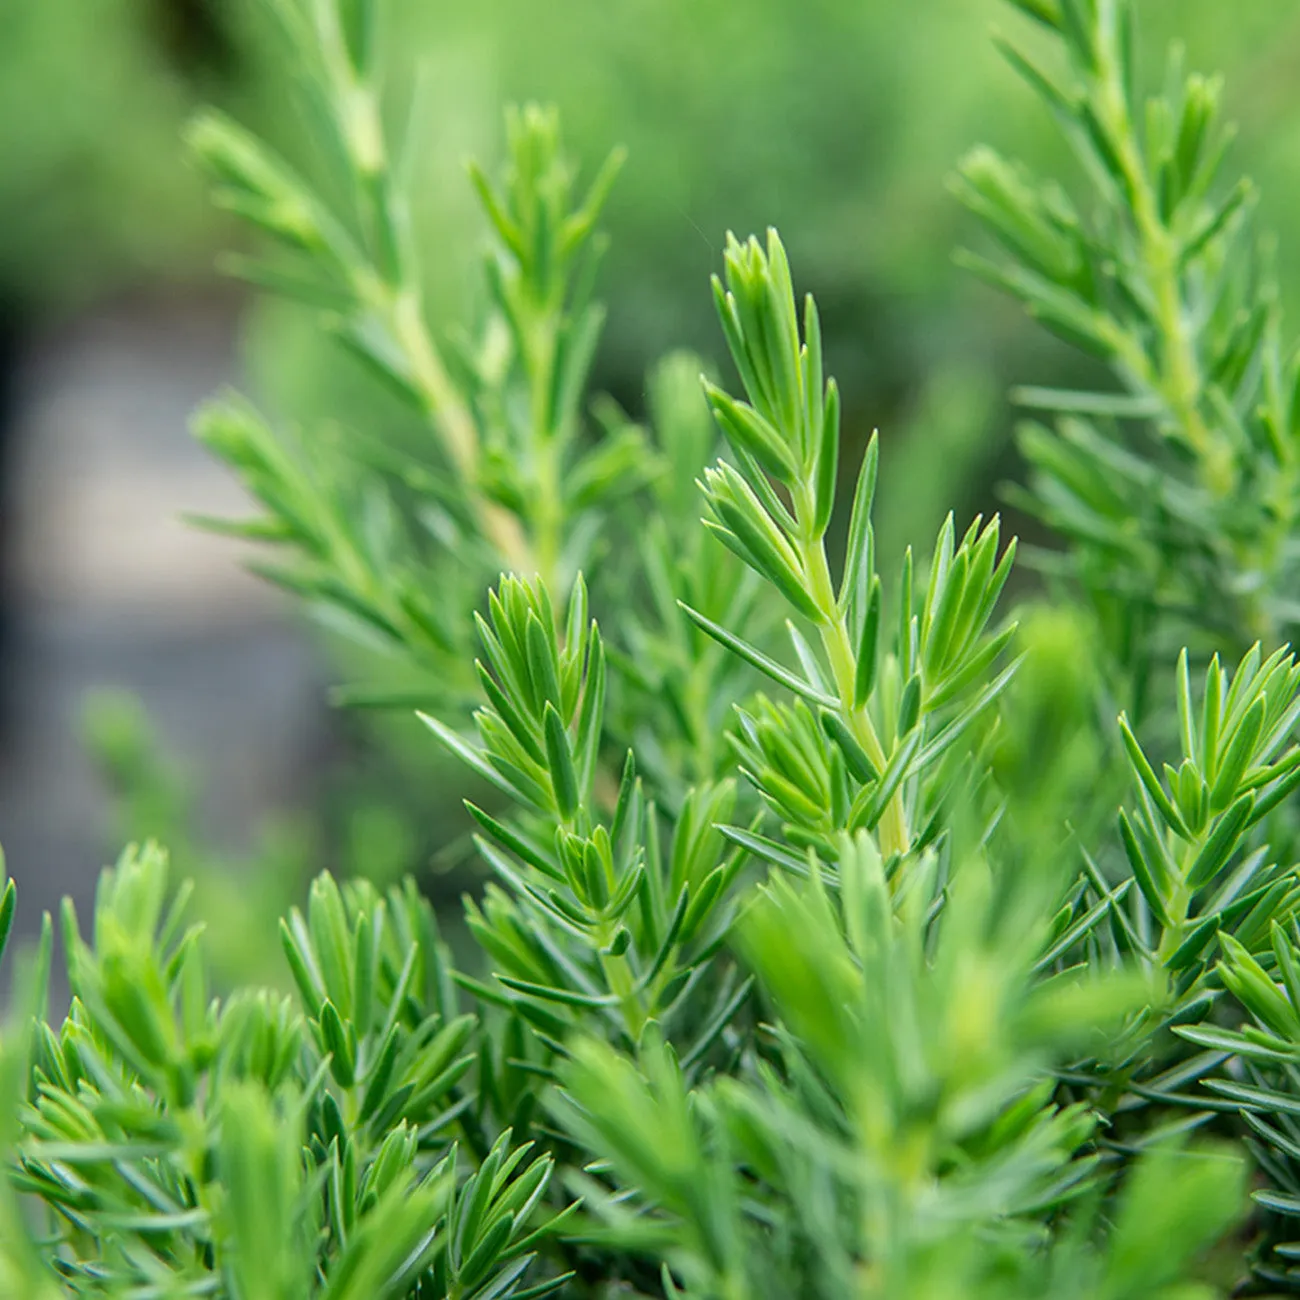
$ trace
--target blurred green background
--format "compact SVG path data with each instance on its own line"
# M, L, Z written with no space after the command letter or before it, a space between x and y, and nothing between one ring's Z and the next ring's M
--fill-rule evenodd
M76 583L109 532L221 497L220 472L192 454L177 403L229 378L285 419L385 418L385 409L304 315L217 287L214 254L244 236L211 212L179 142L182 123L198 104L214 100L268 135L305 168L312 160L254 5L241 0L11 0L0 6L0 424L4 436L5 710L0 738L0 830L16 877L38 880L42 906L65 888L81 894L116 831L178 820L178 798L132 800L114 823L93 776L70 774L81 741L52 744L50 729L73 736L87 689L125 685L157 720L161 750L196 790L197 842L267 863L305 860L304 838L255 830L276 808L298 809L343 864L378 854L395 868L428 860L450 795L420 762L421 737L399 720L379 744L373 727L325 716L322 685L334 676L318 645L277 602L240 585L212 596L234 551L201 552L144 539L118 592L111 563ZM954 162L974 143L987 139L1044 171L1066 167L1055 132L988 40L993 26L1023 36L1026 26L999 0L485 0L471 5L387 0L387 36L394 72L393 121L407 120L430 303L440 328L475 317L481 225L463 170L467 156L497 162L503 104L532 98L558 104L573 153L591 170L616 142L630 151L605 222L612 240L601 287L610 314L596 382L638 413L648 365L673 346L720 354L707 285L727 230L782 229L801 288L815 292L854 438L882 428L881 529L886 550L927 537L950 506L965 514L996 503L995 481L1016 472L1005 392L1012 382L1068 382L1083 363L953 266L952 249L977 232L944 188ZM1300 316L1300 264L1287 215L1300 210L1300 12L1293 0L1146 0L1140 7L1146 70L1156 76L1171 36L1185 41L1190 66L1225 72L1229 113L1242 127L1232 166L1257 177L1266 225L1281 235L1279 262L1287 307ZM96 748L120 781L135 738L128 712L98 714ZM76 440L50 441L71 384L97 448L93 474ZM124 480L114 513L84 509L58 487L79 478ZM413 803L430 810L412 834L399 810ZM151 561L176 571L166 583L140 579ZM64 568L43 563L51 546L69 548ZM101 387L83 384L88 347ZM32 541L33 514L56 521ZM408 752L399 763L383 757L394 740Z

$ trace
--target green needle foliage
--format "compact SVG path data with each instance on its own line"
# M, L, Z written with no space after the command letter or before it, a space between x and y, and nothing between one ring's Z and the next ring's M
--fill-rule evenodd
M361 431L333 440L333 454L321 455L317 443L328 434L281 436L243 402L223 401L199 413L197 436L237 469L268 513L266 518L223 530L281 545L290 561L262 567L267 576L346 621L358 622L398 660L400 700L454 701L466 682L464 628L486 578L506 567L564 586L586 559L601 513L643 480L652 464L641 431L615 411L605 411L607 437L592 449L581 445L582 401L603 314L590 298L601 245L595 224L620 162L615 153L580 196L552 114L533 107L509 119L509 163L498 185L476 169L471 176L496 238L484 264L491 308L477 336L437 341L426 323L420 273L400 181L400 145L387 140L377 63L374 7L276 1L267 6L282 30L286 57L296 64L301 100L328 161L319 180L308 179L235 123L210 113L191 126L190 145L214 181L216 201L270 237L267 254L229 259L227 269L268 291L319 310L323 325L416 414L417 428L395 444ZM373 689L349 696L374 703Z
M1232 132L1220 119L1221 82L1184 69L1181 49L1171 49L1163 88L1148 95L1138 86L1135 5L1129 0L1012 0L1038 28L1022 41L1000 41L1004 53L1055 119L1079 166L1073 193L1056 180L1042 180L985 147L964 161L955 184L959 196L984 221L1004 249L1002 257L964 254L967 264L1015 296L1052 331L1106 363L1119 387L1103 391L1021 390L1020 404L1055 419L1025 423L1020 440L1032 486L1016 500L1048 523L1068 545L1065 559L1051 557L1047 566L1079 586L1106 625L1105 646L1125 681L1124 698L1140 714L1149 677L1189 642L1197 654L1220 650L1235 657L1258 638L1269 648L1294 637L1297 435L1300 431L1296 350L1283 336L1269 242L1252 225L1253 186L1221 176Z
M877 443L873 437L858 475L840 583L832 582L825 541L834 506L839 449L839 404L835 382L823 378L819 314L810 296L804 305L802 341L788 263L776 232L769 232L766 251L755 240L728 243L725 286L715 278L714 291L723 330L749 400L741 402L708 383L706 393L738 466L722 461L704 472L705 526L784 597L792 612L816 627L821 653L815 652L794 623L787 624L799 670L789 669L689 605L685 611L703 630L795 696L799 704L783 710L760 701L761 719L741 711L737 751L763 797L782 817L796 843L817 844L817 831L879 829L885 854L905 854L913 844L912 822L926 798L913 788L996 697L1011 675L992 672L1014 629L984 634L1012 562L1014 544L998 557L999 524L974 522L958 545L950 516L940 535L923 597L914 585L910 550L896 592L895 632L883 624L883 587L875 568L871 515L876 483Z
M49 1207L37 1243L50 1269L39 1285L72 1295L228 1295L248 1298L541 1295L558 1284L525 1281L540 1241L557 1222L544 1200L553 1162L504 1128L490 1146L464 1155L447 1133L474 1103L458 1086L474 1062L475 1016L458 1012L444 951L429 907L410 887L382 896L364 882L341 890L327 874L314 883L306 918L295 909L281 930L298 998L245 989L221 1000L210 997L197 926L184 927L185 889L169 892L166 855L150 847L129 850L101 876L91 941L83 939L70 904L62 917L71 1007L62 1024L20 1019L5 1044L7 1068L16 1072L12 1189ZM24 1267L20 1209L6 1238L8 1268ZM48 970L52 936L48 924L37 962Z
M490 232L482 321L456 337L434 337L411 239L372 0L265 0L280 25L321 157L298 170L233 123L206 116L191 133L223 204L261 232L266 248L232 269L304 304L392 390L366 425L287 431L233 398L202 413L198 434L244 477L263 514L229 529L278 553L264 572L375 651L341 700L414 709L459 769L488 883L464 908L478 956L456 964L418 887L319 876L279 925L284 991L215 987L204 934L157 846L130 849L103 875L88 936L68 904L60 925L70 1007L49 1014L54 923L21 968L0 1050L0 1289L7 1295L145 1300L500 1300L533 1296L868 1300L1191 1300L1240 1287L1300 1292L1300 885L1297 881L1300 670L1290 649L1295 379L1239 188L1221 190L1217 87L1171 66L1168 89L1140 110L1129 0L1019 0L1037 27L1033 56L1007 48L1077 147L1090 184L1087 209L983 150L966 162L957 187L1003 240L1009 260L979 264L1053 328L1110 362L1123 391L1027 394L1058 421L1026 430L1030 506L1060 534L1047 601L1003 607L1016 549L997 520L945 521L929 552L882 573L873 525L879 440L846 467L837 384L825 372L818 305L799 297L780 237L728 239L713 294L734 381L680 354L653 370L645 427L587 386L602 317L591 296L599 214L617 158L580 191L550 112L511 114L500 180L470 171ZM117 768L176 819L176 794L117 744ZM0 945L17 903L11 881L0 891Z

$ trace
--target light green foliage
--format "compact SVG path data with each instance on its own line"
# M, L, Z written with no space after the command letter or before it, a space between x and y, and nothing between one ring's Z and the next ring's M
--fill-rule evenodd
M997 873L986 860L965 863L938 920L935 907L947 865L932 856L895 919L880 855L865 834L841 842L838 904L819 873L805 886L774 878L742 925L738 941L779 1021L753 1078L726 1077L688 1096L671 1050L656 1041L642 1046L642 1075L609 1048L585 1044L566 1071L561 1114L611 1159L622 1180L654 1198L649 1221L621 1199L597 1201L611 1226L664 1251L690 1296L1036 1295L1049 1275L1078 1295L1132 1295L1182 1267L1177 1245L1161 1263L1120 1243L1109 1264L1100 1268L1080 1237L1067 1233L1053 1252L1038 1252L1035 1216L1085 1196L1096 1168L1070 1156L1087 1139L1094 1120L1083 1107L1054 1108L1040 1067L1121 1013L1142 990L1124 981L1080 984L1037 981L1032 969L1043 940L1044 899L1057 893L1053 880ZM1130 1199L1151 1200L1158 1171L1181 1163L1199 1186L1188 1191L1211 1222L1228 1222L1239 1197L1240 1160L1193 1157L1170 1145L1136 1168ZM1191 1209L1179 1190L1171 1222Z
M221 1001L210 996L196 927L180 930L186 890L169 897L165 855L150 846L130 850L101 877L92 942L82 939L70 905L63 918L72 1006L62 1026L18 1020L5 1042L6 1069L30 1060L28 1081L20 1085L14 1187L45 1202L51 1212L42 1245L70 1295L221 1294L246 1300L541 1294L522 1286L539 1232L551 1217L542 1203L552 1164L503 1129L494 1143L463 1151L446 1135L457 1114L473 1107L457 1086L473 1062L474 1015L458 1015L432 913L410 888L382 896L366 884L340 891L328 874L316 880L305 919L295 910L284 926L284 947L300 991L297 1001L247 989ZM6 1236L6 1266L23 1267L18 1237ZM40 961L49 961L48 927Z
M464 625L484 580L504 567L564 585L587 558L594 518L644 478L649 462L640 430L615 412L606 412L606 439L585 455L580 445L582 400L603 314L590 298L600 245L595 223L619 164L614 154L583 195L578 196L553 115L532 107L510 121L510 163L498 187L476 170L472 177L498 241L485 265L492 309L479 337L439 343L429 329L394 150L385 136L369 8L354 35L334 7L280 0L268 7L283 29L287 56L297 61L313 123L333 162L328 186L308 181L237 124L212 114L192 126L190 143L215 181L217 201L271 236L271 256L233 259L229 269L272 292L317 308L326 329L363 360L418 414L422 437L394 445L358 429L321 456L318 439L285 441L243 403L223 402L200 413L197 435L239 471L270 516L232 531L286 547L294 562L262 568L267 575L336 616L361 625L399 662L399 700L454 702L466 690ZM348 698L392 703L392 686L378 696L362 689Z
M793 623L787 625L800 670L787 669L727 628L686 607L698 626L801 700L794 710L764 707L761 721L742 711L739 755L764 796L805 844L831 829L881 828L884 852L905 853L912 845L910 785L940 758L996 697L1010 675L991 672L1013 631L984 634L1011 566L1014 545L998 556L998 524L975 521L957 545L951 515L941 531L923 598L914 589L910 551L895 594L894 637L884 629L882 582L875 570L871 515L876 485L877 441L871 441L858 476L840 582L832 580L824 541L834 507L839 456L839 401L836 383L823 377L820 319L811 296L804 305L802 338L786 253L773 231L764 250L755 240L727 247L727 283L713 281L719 317L749 401L740 401L707 384L710 403L739 467L722 460L704 474L709 530L784 597L794 613L818 629L820 658ZM820 732L807 705L819 709ZM800 775L814 778L801 790Z
M478 848L498 878L480 905L467 904L470 928L494 962L503 994L479 987L480 995L512 1007L558 1052L574 1029L593 1018L614 1040L633 1047L650 1018L680 1028L686 1059L703 1067L717 1035L744 1001L747 988L730 969L715 969L714 957L732 917L732 892L746 859L738 847L726 847L714 824L727 819L735 802L732 782L694 787L686 799L670 842L662 843L660 812L644 793L631 752L626 756L612 810L604 817L595 790L605 686L605 664L599 628L587 621L587 591L579 578L571 594L562 634L544 587L507 578L489 597L490 620L478 620L487 665L478 667L490 703L475 714L481 748L474 749L431 716L424 719L446 745L518 806L503 821L471 803L468 807L484 832Z
M1193 972L1213 935L1231 932L1249 948L1263 941L1269 920L1285 923L1300 896L1291 871L1270 860L1267 844L1242 862L1237 855L1252 844L1251 830L1300 786L1300 749L1293 745L1281 752L1300 715L1300 679L1293 657L1279 650L1264 663L1256 645L1229 679L1215 657L1207 672L1202 708L1194 711L1185 652L1179 662L1178 683L1183 756L1177 769L1167 764L1159 778L1124 718L1119 725L1133 773L1138 808L1120 814L1121 837L1145 906L1138 920L1149 954L1177 976Z
M1220 178L1232 132L1220 120L1221 81L1184 70L1181 47L1172 47L1162 90L1147 96L1137 86L1136 7L1124 0L1016 1L1050 40L1003 43L1003 52L1054 117L1080 168L1074 194L981 147L963 162L955 189L1003 245L1002 257L967 254L966 263L1017 297L1049 328L1107 363L1120 387L1111 392L1022 389L1021 405L1056 416L1055 426L1027 422L1019 442L1031 469L1031 491L1016 498L1071 544L1064 568L1097 606L1132 709L1142 713L1148 676L1190 639L1197 654L1217 648L1236 656L1258 638L1271 647L1294 634L1296 455L1300 418L1296 349L1283 335L1268 242L1253 226L1254 187Z
M942 524L930 556L883 575L873 522L880 448L874 437L842 488L840 390L827 375L817 303L798 299L782 240L728 239L713 297L739 386L678 355L653 372L648 430L586 387L600 317L588 293L610 164L580 195L549 111L514 114L500 183L471 174L493 232L484 327L468 343L434 337L388 136L371 0L268 0L303 77L327 166L308 182L234 124L208 117L192 133L225 202L268 236L273 254L237 269L322 309L324 325L404 394L415 423L281 433L240 403L210 408L199 431L248 481L265 515L238 530L290 556L268 574L382 649L390 662L343 695L354 703L416 703L437 744L477 786L467 806L491 883L465 909L482 961L458 970L418 889L319 875L279 928L294 996L247 988L214 998L200 934L156 847L128 851L103 877L89 938L68 905L62 922L72 1006L60 1024L38 1009L53 927L0 1050L10 1177L0 1207L0 1270L29 1293L248 1300L464 1300L549 1294L739 1300L793 1297L1181 1300L1223 1294L1247 1269L1209 1253L1242 1218L1247 1162L1224 1141L1247 1130L1262 1174L1251 1261L1262 1284L1296 1289L1287 1225L1299 1206L1296 818L1300 673L1289 650L1235 644L1284 625L1286 564L1256 569L1261 484L1287 497L1291 434L1271 419L1274 317L1225 342L1197 309L1213 286L1252 284L1208 186L1210 86L1179 76L1137 129L1125 0L1022 0L1072 62L1068 88L1038 83L1096 175L1097 221L985 153L965 167L962 189L1013 249L995 273L1055 327L1105 354L1132 392L1033 396L1075 420L1030 436L1034 500L1065 540L1057 605L1030 603L1019 625L999 608L1014 560L997 520ZM1120 481L1142 486L1118 525L1080 485ZM1167 589L1183 528L1200 538L1186 588ZM1154 686L1165 645L1187 643L1170 690ZM1290 516L1266 514L1282 556Z
M1268 943L1254 955L1242 944L1230 938L1225 940L1219 974L1223 985L1250 1019L1237 1030L1208 1025L1182 1026L1178 1031L1183 1038L1213 1054L1216 1062L1232 1062L1227 1076L1208 1079L1209 1088L1237 1107L1253 1137L1247 1145L1272 1185L1254 1192L1254 1199L1266 1214L1266 1235L1257 1252L1256 1270L1265 1282L1290 1292L1296 1286L1294 1222L1300 1212L1300 1152L1296 1119L1300 1080L1297 1070L1300 1046L1300 948L1294 922L1288 927L1273 921Z

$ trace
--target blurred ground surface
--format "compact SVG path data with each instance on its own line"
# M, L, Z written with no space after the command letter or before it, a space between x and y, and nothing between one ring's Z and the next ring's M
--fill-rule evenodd
M126 688L141 697L165 750L201 788L202 830L223 848L243 849L263 812L300 803L309 793L303 786L330 734L315 666L304 631L289 620L286 604L239 568L237 550L229 541L200 533L182 521L181 513L242 514L246 508L235 482L188 437L187 422L194 405L230 380L234 371L235 303L132 301L88 317L24 350L10 427L5 557L10 623L0 702L0 839L21 894L20 926L30 933L63 893L71 893L85 918L97 870L114 850L106 797L80 738L86 693L100 687Z

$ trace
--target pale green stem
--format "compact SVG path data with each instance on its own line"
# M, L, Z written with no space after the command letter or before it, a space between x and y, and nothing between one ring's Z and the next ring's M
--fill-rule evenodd
M486 539L493 545L507 569L531 576L539 566L516 516L484 497L477 487L480 450L477 431L471 414L457 391L428 332L418 293L408 287L388 302L394 334L409 363L411 375L427 415L439 433L467 493L469 504Z
M552 425L548 412L554 385L559 321L555 310L538 310L523 361L528 375L530 392L532 448L535 468L534 498L530 505L537 571L548 585L554 581L562 549L564 516L560 468L564 440L562 430Z
M845 618L838 605L822 540L802 536L797 542L810 587L810 594L820 613L819 630L845 717L855 737L878 770L883 772L889 760L866 706L855 708L853 704L856 673L856 657ZM879 829L881 853L886 857L907 852L910 846L910 834L902 793L900 789L891 799L881 819ZM802 520L812 515L811 503L798 499L801 494L796 492L797 516Z
M355 268L351 276L357 297L388 317L394 338L405 356L426 416L437 431L464 487L469 507L483 533L507 568L529 575L537 569L528 541L514 515L484 497L478 487L480 446L472 415L457 390L428 331L419 292L407 274L394 292L371 267ZM317 29L332 89L339 128L348 154L373 202L386 185L388 160L378 99L372 87L359 83L351 73L340 29L331 10Z
M1230 456L1204 420L1199 407L1204 383L1182 299L1177 242L1161 218L1128 110L1116 53L1104 43L1099 53L1098 115L1109 126L1131 203L1135 225L1155 305L1161 344L1158 358L1154 360L1141 353L1138 375L1162 396L1200 462L1203 482L1217 496L1222 497L1232 489L1234 476Z
M614 956L601 953L601 963L610 992L618 998L627 1031L632 1042L637 1043L648 1018L647 1012L636 991L632 970L625 956ZM597 939L601 947L606 947L613 938L616 927L611 926L608 933L602 932Z
M1157 957L1162 964L1173 954L1188 936L1192 927L1188 920L1188 913L1192 899L1192 892L1186 884L1186 875L1208 838L1210 830L1208 825L1204 832L1191 840L1177 857L1178 874L1172 883L1172 895L1166 902L1166 910L1169 914L1171 923L1162 936L1157 949Z
M628 1034L633 1043L638 1042L648 1017L641 995L637 992L635 979L626 955L611 955L605 951L611 944L619 928L618 921L604 921L596 927L593 938L608 989L618 1000ZM575 822L561 820L560 824L566 834L574 834L576 830ZM608 881L611 893L614 881Z
M537 450L536 499L533 505L534 537L534 563L536 571L550 589L556 584L562 547L564 514L560 477L559 446L555 439L547 437L538 440Z

